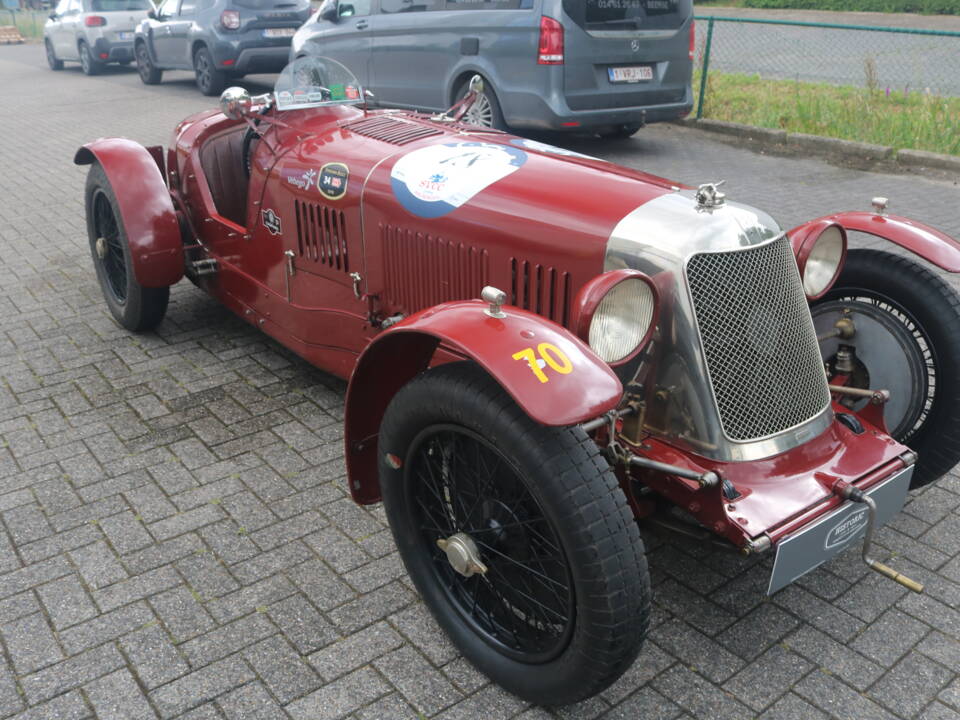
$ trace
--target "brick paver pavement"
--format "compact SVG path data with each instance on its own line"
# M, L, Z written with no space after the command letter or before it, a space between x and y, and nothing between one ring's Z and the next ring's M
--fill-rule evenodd
M102 135L126 135L144 143L166 143L177 120L208 105L185 73L173 73L161 87L145 88L130 68L87 79L73 65L60 74L48 71L36 46L0 48L0 170L0 264L0 437L0 718L339 718L691 718L960 718L960 479L956 474L912 497L905 511L879 535L899 568L927 584L927 593L918 597L866 571L852 551L767 600L763 594L769 558L758 565L702 548L648 539L655 596L653 626L642 656L616 685L592 701L554 713L530 707L490 684L456 653L429 617L404 575L380 508L358 509L344 493L341 430L344 384L307 366L185 282L174 288L167 318L156 333L132 336L109 319L91 268L82 207L84 170L70 164L77 145ZM871 195L889 195L894 207L960 235L957 187L948 183L843 170L812 160L758 156L689 130L662 125L618 145L576 143L582 148L693 183L727 178L726 192L772 210L786 225L842 207L866 208Z

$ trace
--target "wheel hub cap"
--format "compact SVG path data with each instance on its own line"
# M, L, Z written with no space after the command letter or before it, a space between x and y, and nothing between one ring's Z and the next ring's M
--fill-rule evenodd
M437 544L445 553L449 562L455 571L466 578L478 573L483 574L487 573L487 567L479 560L479 550L471 537L464 533L457 533L446 539L441 538L437 540Z
M100 260L105 260L107 253L107 246L106 239L102 237L97 238L95 245L97 255Z

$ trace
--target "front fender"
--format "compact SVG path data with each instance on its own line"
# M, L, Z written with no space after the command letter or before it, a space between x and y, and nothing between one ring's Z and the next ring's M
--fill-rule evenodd
M118 202L123 226L127 235L136 282L145 287L166 287L174 284L182 278L184 269L183 246L178 219L156 157L162 158L162 152L152 153L142 146L130 140L121 138L103 138L87 144L78 150L74 159L75 164L88 165L96 161L103 167Z
M378 336L361 354L350 380L346 398L345 449L350 491L357 503L368 504L380 500L378 472L377 440L380 424L392 397L411 379L429 367L440 344L452 354L472 360L488 372L535 422L552 426L569 426L598 416L616 406L623 393L622 385L611 369L592 352L588 346L564 328L536 314L513 307L504 307L505 318L493 318L484 312L488 305L475 300L445 304L417 313ZM536 362L537 371L527 360L532 354Z
M803 228L824 221L832 221L842 226L845 230L862 232L886 239L916 254L948 272L960 272L960 242L936 229L905 217L893 215L880 215L875 213L859 211L839 213L814 220L795 228L788 233L791 237Z

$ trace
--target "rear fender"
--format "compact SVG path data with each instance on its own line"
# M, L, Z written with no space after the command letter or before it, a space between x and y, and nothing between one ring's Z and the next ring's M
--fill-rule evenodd
M75 164L88 165L97 162L103 167L119 205L122 223L127 235L136 282L145 287L166 287L174 284L182 278L184 269L183 246L180 229L175 210L161 171L162 148L146 148L130 140L119 138L104 138L85 145L78 150L74 159Z
M824 221L832 221L842 226L845 230L866 233L888 240L912 252L948 272L960 272L960 242L936 229L905 217L858 211L841 213L813 220L787 233L792 237L805 227Z
M375 503L380 499L377 444L379 427L391 399L406 383L428 368L440 343L453 353L475 362L491 375L533 421L550 426L568 426L593 418L615 407L623 394L622 385L612 370L572 333L545 318L514 307L503 307L503 319L485 314L486 302L465 301L441 305L415 314L378 336L362 353L352 374L346 396L345 439L346 462L351 494L359 504Z

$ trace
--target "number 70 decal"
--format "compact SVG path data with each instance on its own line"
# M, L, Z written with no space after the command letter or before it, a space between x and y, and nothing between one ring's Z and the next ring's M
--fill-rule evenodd
M556 372L565 375L573 372L573 364L565 353L553 344L544 342L539 344L535 352L532 347L526 348L513 354L512 358L516 360L526 360L531 370L541 383L546 383L550 380L544 369L548 366Z

